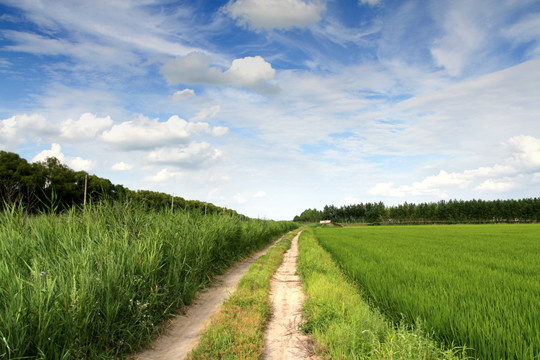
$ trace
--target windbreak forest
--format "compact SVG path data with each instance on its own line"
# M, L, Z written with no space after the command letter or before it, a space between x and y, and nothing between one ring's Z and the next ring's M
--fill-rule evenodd
M326 205L323 210L307 209L293 219L294 221L303 222L317 222L321 220L329 220L339 223L402 224L459 223L507 223L518 222L523 223L536 222L540 221L540 198L528 198L517 200L495 200L491 201L477 200L451 200L447 201L443 200L435 203L405 203L395 206L386 206L383 202L375 203L363 203L338 207L331 205Z

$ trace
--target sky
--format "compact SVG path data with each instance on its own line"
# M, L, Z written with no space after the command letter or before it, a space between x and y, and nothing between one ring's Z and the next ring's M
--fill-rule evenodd
M291 219L308 208L382 201L388 205L458 199L516 199L540 196L540 0L241 0L219 1L133 0L0 0L0 150L15 152L29 161L40 161L52 155L74 170L83 170L133 189L149 189L216 204L259 219Z

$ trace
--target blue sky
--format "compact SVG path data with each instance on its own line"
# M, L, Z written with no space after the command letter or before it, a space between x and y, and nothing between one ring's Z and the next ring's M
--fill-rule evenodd
M151 189L225 206L252 217L289 219L308 208L381 200L387 204L455 199L502 199L540 196L540 1L497 0L413 1L367 0L350 1L254 0L207 1L139 0L96 0L83 3L69 0L0 0L0 149L16 152L32 162L53 155L75 170L85 170L134 189Z

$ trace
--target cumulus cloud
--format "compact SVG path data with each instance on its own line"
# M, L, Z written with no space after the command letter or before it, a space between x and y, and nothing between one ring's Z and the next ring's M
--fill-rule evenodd
M228 86L247 87L260 92L276 92L279 88L274 85L267 83L275 77L275 71L269 63L259 56L234 59L229 69L225 71L218 67L211 65L212 61L210 56L201 52L193 52L185 56L178 57L166 63L160 70L170 84L204 84Z
M192 89L185 89L177 91L173 94L173 100L176 101L184 101L189 99L195 96L195 91Z
M380 182L367 191L371 195L393 197L403 197L409 195L433 195L443 198L448 197L447 188L456 186L460 189L464 189L475 183L482 182L473 189L484 191L504 191L517 187L517 178L529 175L533 182L536 175L540 170L540 139L525 135L511 137L505 145L509 151L509 155L502 164L497 164L452 173L441 170L438 175L429 176L420 181L414 182L410 185L395 186L394 182Z
M26 141L28 136L33 137L39 137L48 135L53 133L57 130L53 125L48 122L44 116L37 114L26 115L28 114L24 114L20 115L16 115L0 121L0 149L4 149L10 147L15 146Z
M210 144L205 142L200 143L192 142L186 147L176 148L172 149L164 148L148 153L147 160L153 163L166 164L174 165L179 167L188 168L199 168L205 165L208 165L216 161L222 157L222 153L219 149L212 148Z
M270 80L275 76L275 72L270 63L266 62L263 58L259 56L247 57L233 60L231 67L224 73L225 78L228 78L231 83L240 86L248 85L247 86Z
M52 143L50 149L43 150L34 157L31 162L40 162L45 160L48 158L53 157L57 159L62 163L66 165L70 168L76 171L89 171L95 169L97 165L95 161L81 158L82 157L73 157L65 156L62 151L61 145L56 143Z
M171 170L167 168L163 168L165 169L160 170L157 174L143 178L143 181L148 182L163 182L167 181L171 179L180 179L183 177L183 173L181 172Z
M33 158L31 162L38 162L46 160L47 158L54 157L60 161L61 162L63 162L65 158L64 155L61 150L61 145L56 143L51 144L51 149L44 150L39 153Z
M213 128L207 123L203 122L189 122L175 115L170 117L167 121L162 122L157 119L152 120L142 116L135 120L121 123L104 132L100 137L103 141L123 150L137 150L150 149L178 143L187 143L192 135L202 132L213 134L213 132L222 133L222 130Z
M60 130L62 138L73 140L87 140L95 138L98 133L108 128L110 128L113 123L112 119L108 116L100 118L93 114L89 113L82 114L78 120L67 119L60 124Z
M133 165L123 162L120 162L116 163L111 166L111 170L116 171L128 171L133 169L134 167Z
M276 0L272 1L262 0L236 0L228 3L224 8L225 13L237 21L240 26L244 26L257 31L264 29L266 30L277 29L289 29L295 27L303 28L317 22L321 19L321 15L325 8L324 4L320 1L305 2L300 0Z
M514 183L513 183L509 181L496 181L489 179L487 180L486 180L481 184L474 189L479 190L481 190L499 192L508 190L514 187Z

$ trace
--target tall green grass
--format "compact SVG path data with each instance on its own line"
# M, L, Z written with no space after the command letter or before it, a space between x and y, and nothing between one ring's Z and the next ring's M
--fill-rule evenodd
M234 261L267 244L281 234L295 227L293 223L241 219L230 215L208 215L179 212L150 212L134 205L117 203L90 206L82 213L76 210L60 215L42 215L34 217L25 217L21 209L11 208L0 214L0 358L80 359L85 358L110 358L134 351L144 344L158 332L160 324L181 306L190 303L197 290L206 284L213 275L222 271Z
M540 225L527 225L412 226L408 227L371 227L332 229L317 229L315 233L322 246L331 253L347 274L356 282L371 301L383 313L396 321L403 320L412 324L419 318L429 331L433 331L439 340L472 348L469 355L482 359L503 359L538 360L540 355Z

